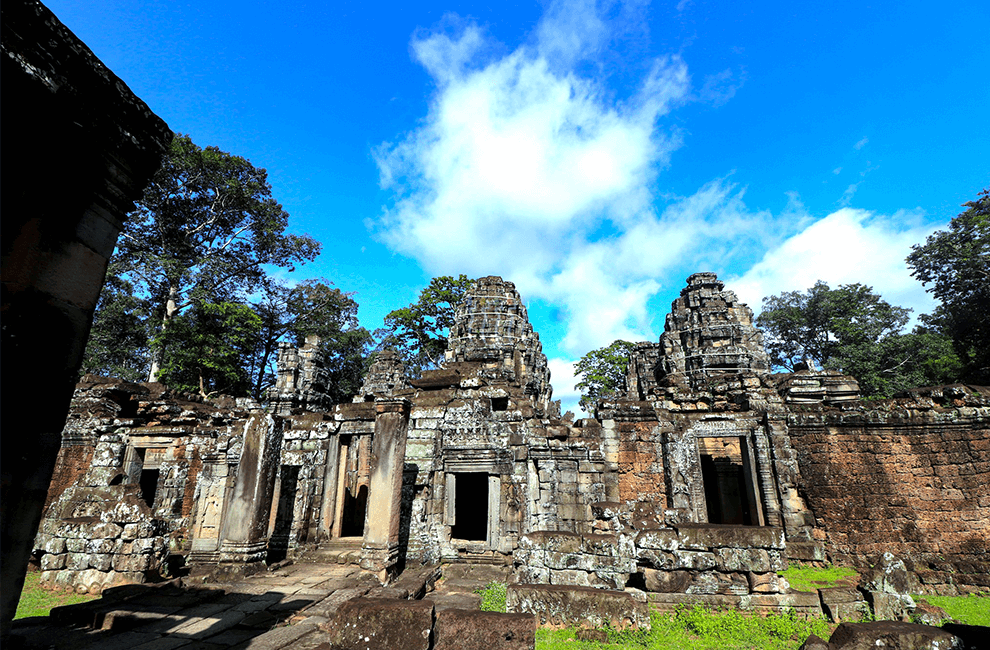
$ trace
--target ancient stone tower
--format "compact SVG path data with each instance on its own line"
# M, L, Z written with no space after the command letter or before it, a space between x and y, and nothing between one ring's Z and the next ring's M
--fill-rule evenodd
M769 365L763 345L762 335L752 324L752 311L744 304L740 303L734 292L724 290L724 286L714 273L695 273L688 278L687 285L672 305L672 311L667 315L665 329L660 339L663 358L657 370L658 379L667 385L689 386L696 389L705 385L714 374L744 371L769 373Z

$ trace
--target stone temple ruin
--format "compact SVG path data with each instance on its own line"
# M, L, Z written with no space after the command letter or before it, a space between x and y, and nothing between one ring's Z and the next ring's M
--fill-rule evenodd
M316 341L279 350L279 373L268 411L246 399L205 400L151 385L86 376L76 390L36 547L44 583L92 589L146 579L183 560L195 575L244 574L289 557L358 564L387 582L408 566L443 563L490 563L510 566L531 611L539 611L539 590L622 589L661 608L694 601L765 610L815 611L841 605L790 590L777 573L790 563L832 561L865 567L887 550L902 559L925 591L974 592L990 587L988 552L990 501L983 488L990 480L990 389L960 385L920 389L890 400L860 401L856 379L833 372L772 373L750 310L711 273L697 273L674 301L659 342L638 344L630 357L626 393L599 401L595 418L562 418L538 335L513 284L496 277L480 278L459 307L443 366L411 379L394 353L380 353L352 403L330 404L325 394L326 374Z

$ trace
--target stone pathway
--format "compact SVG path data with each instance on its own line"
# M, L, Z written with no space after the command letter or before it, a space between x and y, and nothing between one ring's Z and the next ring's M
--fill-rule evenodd
M388 588L382 588L374 575L351 565L296 563L272 572L258 574L231 584L195 584L194 580L185 579L154 585L130 585L106 590L101 600L55 609L49 617L15 620L9 649L40 650L256 650L327 648L326 633L319 628L342 604L354 598L421 598L428 593L438 612L445 609L479 609L481 597L473 592L493 580L506 580L508 568L479 565L446 565L441 580L439 567L410 567Z

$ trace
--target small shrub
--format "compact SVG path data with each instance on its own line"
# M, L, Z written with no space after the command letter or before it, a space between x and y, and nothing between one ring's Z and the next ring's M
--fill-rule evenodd
M506 583L495 581L491 581L482 589L475 591L482 596L481 610L484 611L506 613L506 607L507 587Z

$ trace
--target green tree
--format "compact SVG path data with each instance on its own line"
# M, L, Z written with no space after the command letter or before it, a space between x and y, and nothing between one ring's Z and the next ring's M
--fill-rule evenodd
M115 274L111 264L98 302L82 366L81 372L114 377L137 382L146 380L148 373L149 336L147 328L148 302L134 295L131 283Z
M293 269L295 265L315 258L321 245L308 236L286 234L288 215L272 196L265 169L256 168L245 159L211 147L200 149L188 136L177 135L161 168L152 180L121 233L114 260L121 277L134 285L137 294L147 301L161 334L167 331L175 317L195 303L240 303L266 276L265 265ZM154 380L165 360L160 344L168 339L160 335L154 337L149 379Z
M794 291L764 298L762 311L755 323L764 331L766 347L771 363L776 367L792 371L799 362L810 361L822 368L842 371L858 378L863 396L888 396L910 387L944 383L959 365L945 337L935 331L920 327L908 334L901 333L910 315L910 309L890 305L869 287L859 284L843 285L834 290L821 280L806 292Z
M196 302L192 308L173 318L168 328L162 331L157 342L163 352L163 362L159 374L161 381L173 388L199 393L205 398L219 393L237 396L248 395L252 379L248 372L261 328L261 318L247 305L229 302L218 303Z
M630 354L635 344L622 340L616 340L608 346L588 352L575 365L574 376L582 378L575 386L583 393L579 402L582 409L593 416L597 401L610 394L623 393L626 389L626 375Z
M352 294L343 292L323 280L311 279L292 286L272 281L266 282L262 297L254 306L262 324L252 370L254 381L252 395L261 400L274 381L276 354L280 341L290 340L297 346L302 345L308 335L318 335L331 375L329 390L334 402L339 402L356 393L360 387L372 338L367 330L359 326L357 318L358 305L352 298Z
M913 276L920 280L940 303L931 315L923 318L926 323L950 337L963 366L960 379L974 383L986 385L990 384L990 320L987 316L987 309L990 304L990 190L984 189L976 201L964 204L968 209L952 219L947 230L938 231L929 237L924 245L915 245L907 258Z
M392 348L401 356L407 369L414 376L425 370L438 367L447 348L447 335L454 322L455 311L474 281L462 274L456 279L451 276L434 277L428 286L421 291L416 302L387 314L384 321L384 327L376 331L380 349Z

